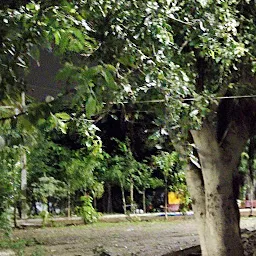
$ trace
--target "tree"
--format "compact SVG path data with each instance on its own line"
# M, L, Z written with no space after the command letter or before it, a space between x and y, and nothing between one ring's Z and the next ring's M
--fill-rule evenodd
M145 212L147 211L146 204L146 190L150 188L154 189L158 187L162 187L163 185L163 183L161 179L154 177L153 176L153 169L148 163L144 162L142 163L138 162L137 173L135 177L135 186L137 190L141 195L142 193L142 201L143 211Z
M1 166L0 181L0 228L6 235L10 235L11 231L11 225L9 216L9 212L10 206L14 205L14 212L13 210L14 218L14 226L16 226L16 211L17 207L16 206L20 197L20 175L21 167L19 164L19 158L20 148L16 147L9 146L4 148L6 150L0 149L0 156L2 160L0 166Z
M64 197L66 194L66 188L64 183L52 177L51 177L44 176L39 178L39 182L35 183L32 184L34 197L39 201L47 205L47 209L43 209L46 211L50 210L49 209L49 197L53 197L58 198Z
M19 10L6 10L1 12L1 40L3 46L0 53L2 62L6 64L1 66L2 83L1 88L1 105L10 106L4 102L8 95L14 102L17 91L23 84L20 74L20 67L25 67L30 53L35 58L37 45L47 45L56 52L65 55L67 62L60 76L66 84L73 84L78 92L73 102L79 112L85 110L88 119L101 120L104 111L108 112L114 105L125 104L135 104L140 111L156 111L158 118L155 123L168 132L176 148L183 146L184 157L192 160L187 172L187 179L199 228L200 241L203 255L242 255L243 251L240 239L238 210L235 204L234 178L242 150L254 131L255 108L254 95L255 49L254 38L256 27L254 23L255 5L253 1L224 1L220 0L176 1L163 0L155 1L115 1L111 0L101 1L86 1L60 2L58 6L51 3L41 4L30 3ZM24 111L15 112L13 107L13 115L18 116L23 115Z
M105 152L103 152L103 156L100 162L100 165L97 171L98 173L97 177L98 177L99 180L103 181L106 188L107 196L107 207L106 211L109 213L112 213L113 211L112 191L112 187L115 185L119 185L119 178L118 178L121 174L117 168L116 169L114 163L113 165L112 157L108 154ZM116 160L114 159L113 159L114 161Z
M156 166L160 169L162 173L164 178L165 196L165 204L164 208L165 212L165 217L167 220L168 201L168 194L170 182L174 183L174 180L171 179L174 177L174 168L178 160L178 156L177 152L173 151L172 153L164 152L162 151L160 155L154 157L154 162Z
M187 180L198 222L201 245L203 255L242 255L243 251L240 239L238 211L235 201L233 186L235 173L243 147L253 131L254 106L254 101L248 99L253 92L254 74L254 59L253 34L256 26L252 23L254 6L252 2L199 1L195 2L183 1L179 2L157 1L147 2L137 1L130 3L119 2L118 6L109 2L105 3L104 13L96 12L100 7L101 3L91 3L92 17L97 17L98 23L93 22L96 29L102 36L104 43L97 53L104 55L104 50L113 49L113 62L119 64L118 74L124 79L126 88L133 100L139 104L148 104L147 109L155 103L162 103L166 110L164 114L169 118L170 122L166 126L172 137L175 144L181 146L181 136L189 142L185 147L184 153L191 153L192 163L187 173ZM113 44L114 40L117 46L112 48L108 46L109 41ZM104 23L105 29L105 34L100 32ZM207 230L211 230L210 235L205 236ZM253 113L250 118L246 113ZM122 48L118 47L119 41ZM250 96L246 99L247 92ZM125 12L119 12L122 8Z
M31 150L28 161L29 165L28 168L30 173L29 178L29 188L34 187L39 183L39 187L41 187L39 178L50 177L56 181L56 185L59 183L65 183L67 203L68 215L70 218L72 197L73 198L76 193L87 193L92 194L96 205L96 199L101 197L103 192L103 184L97 180L95 169L97 168L102 157L101 142L100 138L96 134L98 128L90 122L83 118L83 114L78 118L74 117L72 118L66 113L61 112L51 116L46 120L41 120L40 129L41 133L38 139L38 144L33 148ZM60 124L69 116L69 123ZM33 198L29 199L33 202Z
M126 166L126 161L125 157L117 155L116 155L113 160L113 164L111 165L110 166L111 170L113 173L115 178L119 184L121 190L123 209L125 215L127 212L127 206L125 194L125 190L127 189L127 182L126 184L127 179L126 174L127 176L127 172L125 172Z
M19 146L29 133L30 128L41 118L49 115L52 106L48 102L41 104L28 97L21 102L20 97L21 93L27 90L26 85L25 78L32 60L34 60L39 66L40 48L46 48L51 51L54 46L59 53L69 52L80 52L86 48L80 46L88 39L91 43L87 44L88 50L94 43L83 33L76 27L83 26L80 16L72 10L73 6L66 1L61 3L62 8L49 2L43 4L25 1L9 1L1 5L0 13L1 33L0 39L1 47L0 54L1 58L0 71L0 109L1 113L0 117L1 127L6 125L7 122L10 127L12 132L21 123L26 133L24 131L12 139L12 147ZM64 123L61 117L57 120L59 126L64 129ZM8 141L8 134L4 133L1 137ZM0 215L9 209L5 208L1 208ZM9 143L2 151L8 152ZM65 40L60 41L60 31ZM7 198L3 197L7 202L2 203L9 206ZM5 154L3 156L12 158L14 156ZM12 161L12 159L0 160L3 161ZM22 190L25 192L25 185ZM17 140L20 135L21 140ZM59 31L60 26L63 29ZM24 167L22 172L25 173ZM69 30L68 34L64 35Z

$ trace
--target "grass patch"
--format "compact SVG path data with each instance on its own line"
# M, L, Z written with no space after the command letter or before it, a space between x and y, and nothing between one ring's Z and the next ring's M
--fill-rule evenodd
M10 249L14 251L15 251L16 255L22 256L23 254L24 256L24 251L26 244L26 240L20 239L15 240L6 238L7 239L1 239L0 242L0 249Z
M3 238L1 239L0 240L0 249L5 250L9 249L14 251L16 256L17 255L20 256L24 256L26 246L27 247L32 246L36 246L31 255L32 256L42 256L46 255L43 246L37 244L39 243L34 239L17 239Z

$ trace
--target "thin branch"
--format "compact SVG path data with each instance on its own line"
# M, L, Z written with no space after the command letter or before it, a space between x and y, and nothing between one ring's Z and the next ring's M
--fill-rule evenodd
M131 103L135 104L152 103L162 103L167 101L164 99L155 99L157 100L153 100L137 101L131 102L127 101L119 102L111 102L108 104L127 104ZM256 98L256 95L242 95L238 96L231 96L213 97L212 99L222 100L223 99L234 99L251 98ZM173 99L183 101L183 102L190 101L196 101L199 99L195 98L190 98L180 99L169 96L166 96L170 99Z
M131 102L127 101L119 102L109 102L108 104L114 105L117 104L130 104L130 103L134 104L138 104L157 103L165 103L166 101L166 99L158 99L154 100L150 100L140 101ZM256 95L242 95L238 96L230 96L216 97L212 99L219 99L217 100L226 99L235 99L252 98L256 98ZM0 121L2 121L10 119L15 118L22 115L29 113L27 111L25 112L21 112L17 114L12 115L7 117L2 117L1 116ZM66 95L75 91L75 89L72 89L61 95L60 96L55 98L51 103L60 99L61 97L66 96ZM195 101L198 99L196 98L178 99L176 99L172 97L167 97L169 98L177 100L180 100L184 102L189 101ZM106 105L106 103L102 103L105 105ZM0 106L3 107L5 106Z

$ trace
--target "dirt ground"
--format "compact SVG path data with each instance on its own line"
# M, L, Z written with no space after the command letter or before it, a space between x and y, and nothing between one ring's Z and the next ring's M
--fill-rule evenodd
M145 256L164 255L176 251L195 246L199 244L199 239L197 233L196 224L193 218L183 220L156 221L142 222L103 223L83 226L71 226L65 227L45 228L18 230L14 232L15 237L25 239L30 241L25 251L25 256L34 255L36 251L40 251L35 255L67 256L87 256L96 255L127 256L136 255ZM241 222L241 228L245 228L251 230L256 230L256 217L252 218L243 218ZM99 254L104 251L105 253Z

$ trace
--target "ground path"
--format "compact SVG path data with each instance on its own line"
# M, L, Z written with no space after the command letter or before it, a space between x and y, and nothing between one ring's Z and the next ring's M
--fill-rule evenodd
M142 256L167 255L180 250L194 246L199 245L199 237L198 239L196 224L193 217L189 217L180 219L169 217L168 222L155 220L139 222L133 221L128 221L120 223L99 223L91 225L81 226L72 226L64 227L28 229L15 231L14 236L32 241L30 246L26 247L25 255L29 256L35 248L40 246L45 251L45 255L66 256L76 256L80 255L86 256L99 255L101 254L94 254L95 251L104 251L110 253L101 255L122 256L140 255ZM256 231L256 217L250 218L242 218L241 223L241 227Z

